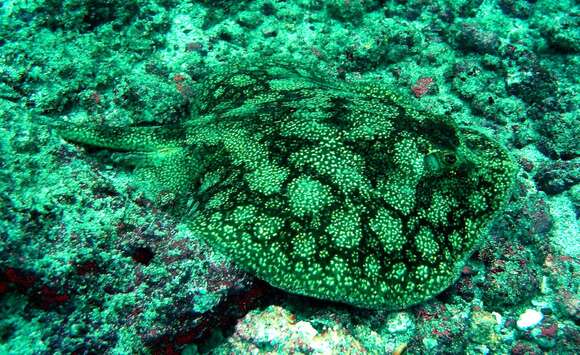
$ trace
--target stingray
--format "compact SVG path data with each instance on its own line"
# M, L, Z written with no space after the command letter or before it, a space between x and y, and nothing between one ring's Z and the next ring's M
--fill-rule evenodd
M327 79L303 69L277 65L248 65L221 69L209 76L195 93L191 115L176 125L113 127L62 123L57 131L67 141L111 150L134 168L134 174L155 194L168 193L183 201L193 201L196 208L188 213L177 213L193 232L230 257L242 268L273 285L288 292L375 309L402 309L434 297L455 282L464 263L487 233L488 227L508 199L516 169L507 151L497 142L475 128L459 126L449 117L416 110L398 94L375 82L345 82Z

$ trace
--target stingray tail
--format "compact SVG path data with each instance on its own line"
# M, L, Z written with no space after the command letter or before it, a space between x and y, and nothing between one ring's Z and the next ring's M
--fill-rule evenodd
M185 133L182 127L161 126L129 127L121 127L82 125L64 123L50 124L61 137L69 142L110 149L124 151L154 151L164 148L176 148L182 145L185 139L184 135Z
M135 172L141 180L151 183L149 189L156 195L164 191L179 193L190 189L197 173L197 168L201 165L194 151L186 142L186 129L182 126L164 126L122 127L79 125L68 123L50 124L61 137L69 142L113 150L111 157L117 164L135 167Z

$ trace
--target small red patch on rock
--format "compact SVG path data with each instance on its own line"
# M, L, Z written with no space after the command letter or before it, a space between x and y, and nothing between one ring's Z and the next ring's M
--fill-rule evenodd
M541 328L541 335L544 336L549 337L553 337L556 335L558 328L557 322L549 326Z
M418 98L424 95L429 92L430 89L434 82L433 78L429 77L423 77L418 79L413 87L411 88L416 97Z

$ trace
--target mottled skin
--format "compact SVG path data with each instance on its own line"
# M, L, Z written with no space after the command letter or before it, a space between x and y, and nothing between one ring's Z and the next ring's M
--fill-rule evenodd
M197 94L196 112L182 126L105 128L65 125L59 132L66 140L127 152L126 159L137 167L136 172L162 191L167 190L198 203L196 211L185 218L192 229L235 260L239 265L275 286L291 292L370 308L399 309L421 302L437 294L454 282L463 263L486 231L486 227L508 198L515 170L508 153L494 141L474 129L458 128L451 119L413 110L396 95L375 83L348 83L330 82L301 70L271 65L223 70L209 78Z

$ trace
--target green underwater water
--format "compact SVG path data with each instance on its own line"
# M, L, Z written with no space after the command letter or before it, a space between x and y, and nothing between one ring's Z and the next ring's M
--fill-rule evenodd
M0 353L246 353L571 354L579 352L580 160L580 6L576 1L486 0L444 1L313 0L199 1L48 1L2 1L0 18Z

